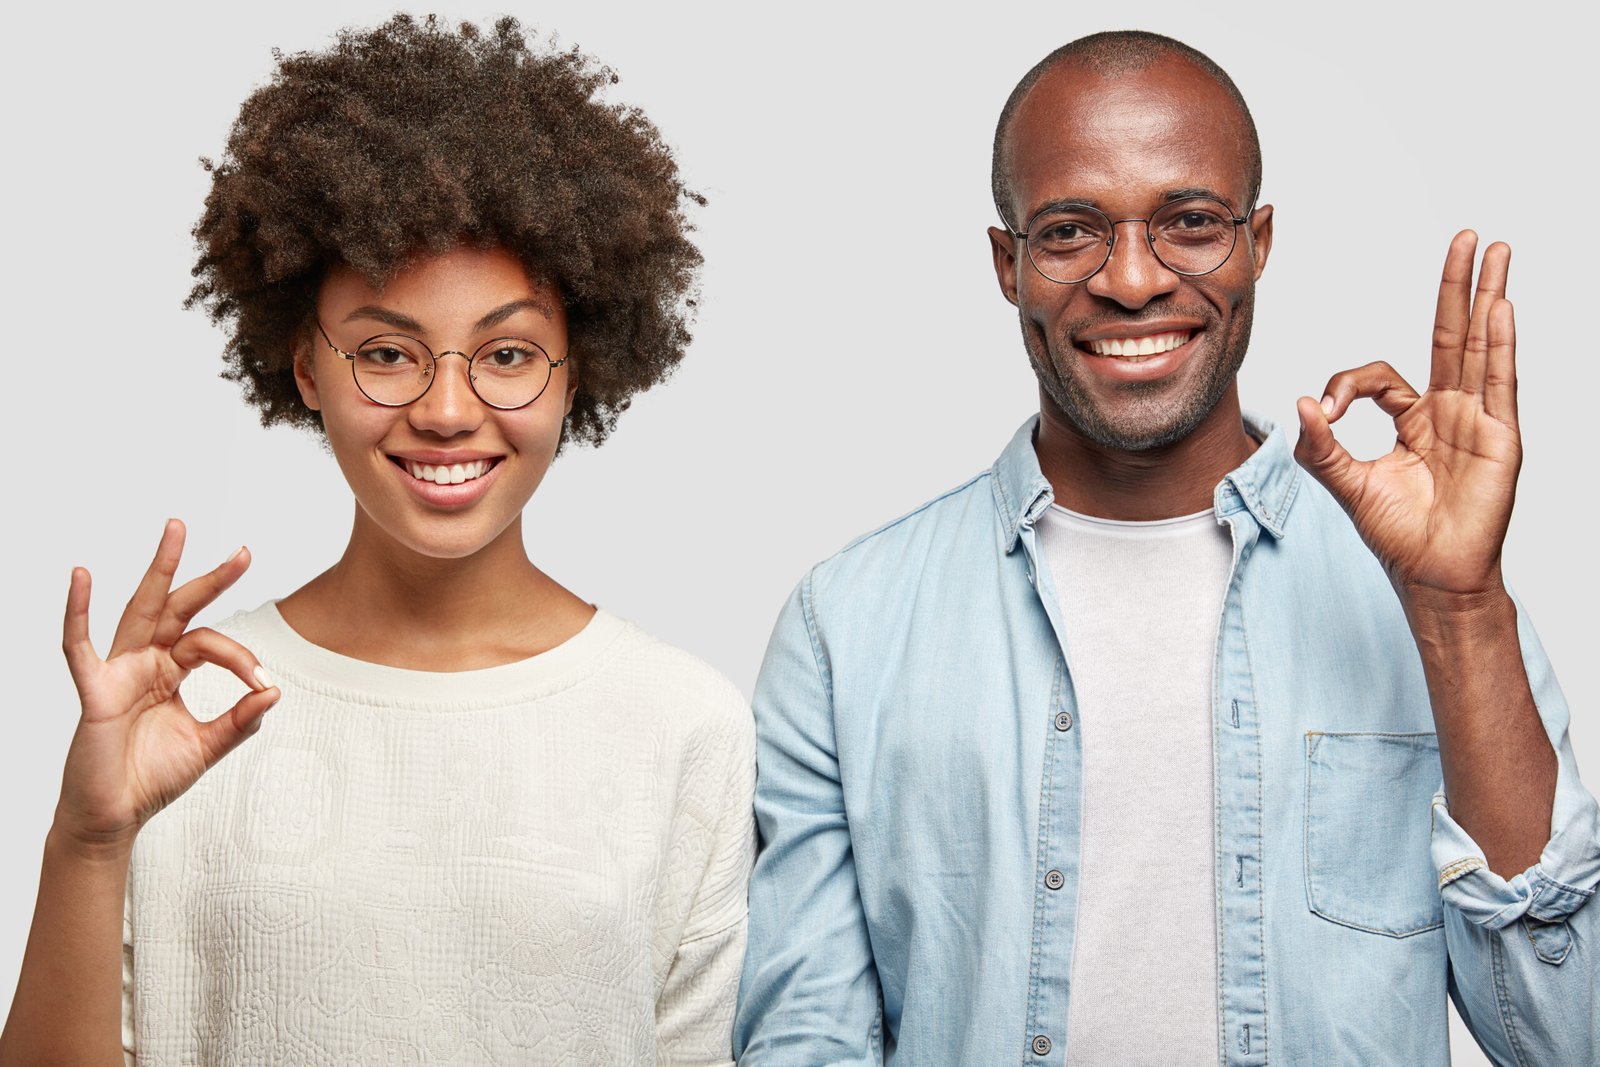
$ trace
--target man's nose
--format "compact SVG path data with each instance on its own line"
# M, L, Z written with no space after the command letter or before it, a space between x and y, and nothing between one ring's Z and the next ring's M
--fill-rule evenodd
M1142 308L1156 297L1173 292L1182 278L1161 262L1155 254L1148 236L1147 224L1143 220L1131 219L1114 223L1112 227L1129 226L1117 232L1107 261L1099 271L1086 281L1089 292L1096 296L1114 301L1128 309Z
M434 366L435 379L424 395L409 406L409 418L415 428L447 437L476 429L483 421L485 405L474 392L470 380L471 361L462 352L450 351L436 355Z

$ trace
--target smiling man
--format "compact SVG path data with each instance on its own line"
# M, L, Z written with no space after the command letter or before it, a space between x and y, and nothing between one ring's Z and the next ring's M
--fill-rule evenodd
M1299 441L1241 412L1235 378L1248 346L1255 288L1272 248L1272 207L1256 205L1262 169L1254 124L1233 82L1205 56L1169 38L1130 32L1088 36L1052 53L1022 79L1002 112L995 138L993 260L1040 385L1040 405L989 471L849 546L808 573L781 614L757 688L760 854L751 888L751 930L735 1036L741 1064L1448 1063L1446 995L1498 1063L1596 1063L1598 910L1586 905L1600 881L1600 810L1576 777L1563 699L1538 641L1501 582L1499 560L1520 462L1507 247L1489 247L1473 288L1474 234L1454 239L1441 283L1429 387L1419 395L1386 363L1343 372L1299 406ZM1395 418L1397 449L1372 464L1352 460L1329 429L1361 397Z

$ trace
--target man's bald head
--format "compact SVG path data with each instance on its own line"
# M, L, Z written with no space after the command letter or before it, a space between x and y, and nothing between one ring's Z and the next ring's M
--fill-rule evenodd
M1000 115L995 134L991 176L992 190L997 210L1009 226L1025 226L1027 219L1013 219L1011 151L1011 128L1016 111L1038 81L1053 70L1066 65L1076 66L1104 79L1137 72L1164 63L1187 63L1221 87L1236 105L1240 115L1246 160L1248 195L1246 204L1233 206L1241 211L1253 204L1259 193L1262 177L1261 151L1255 125L1245 100L1228 74L1203 53L1177 40L1147 31L1106 31L1080 38L1054 50L1027 72L1012 91Z

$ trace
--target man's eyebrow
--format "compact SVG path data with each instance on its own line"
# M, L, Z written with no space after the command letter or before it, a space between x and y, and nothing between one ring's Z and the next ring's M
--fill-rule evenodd
M487 330L496 326L523 310L533 310L548 318L554 319L555 313L552 304L547 300L528 297L509 302L489 312L478 320L474 328L475 332Z
M1218 200L1232 208L1228 198L1218 191L1203 187L1185 187L1166 191L1162 197L1163 204L1196 197L1204 197Z
M1164 191L1160 198L1162 205L1196 197L1204 197L1217 200L1232 207L1227 198L1217 191L1206 187L1181 187ZM1104 208L1093 198L1081 197L1066 197L1049 201L1034 210L1029 217L1034 217L1046 211L1056 211L1088 207L1104 212Z
M344 321L349 322L359 318L372 319L390 326L396 329L412 333L422 333L422 326L416 320L402 313L377 305L364 305L355 309L347 315Z
M1069 197L1055 199L1047 202L1034 209L1030 215L1030 219L1047 211L1057 211L1085 207L1100 210L1100 206L1093 198L1077 197Z

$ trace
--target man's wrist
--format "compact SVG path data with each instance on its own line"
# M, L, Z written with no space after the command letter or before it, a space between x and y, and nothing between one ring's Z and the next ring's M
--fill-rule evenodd
M1415 586L1396 588L1404 610L1419 645L1471 643L1516 632L1516 605L1497 576L1494 582L1483 590L1469 591L1442 590Z

